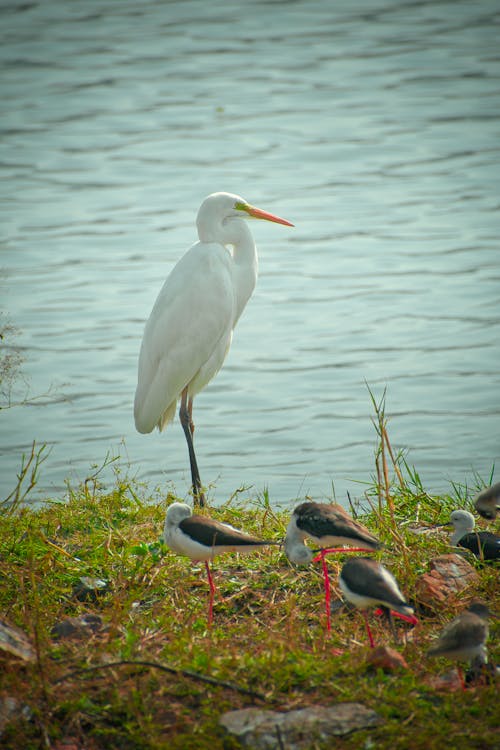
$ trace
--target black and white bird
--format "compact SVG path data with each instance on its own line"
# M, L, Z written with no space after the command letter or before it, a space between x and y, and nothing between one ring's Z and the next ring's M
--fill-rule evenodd
M475 531L475 518L470 512L463 510L454 510L451 514L449 523L443 525L446 526L453 526L454 530L450 537L450 541L452 545L468 549L481 560L492 560L500 558L500 536L492 532L486 531Z
M215 588L212 578L209 563L217 555L227 552L249 553L265 546L279 544L279 542L263 540L236 529L229 525L203 515L193 515L191 509L187 504L176 502L168 507L164 524L163 539L166 545L175 552L188 557L194 561L204 561L210 589L210 595L208 615L208 624L212 624Z
M351 547L350 551L374 551L384 546L365 526L354 520L339 504L316 503L311 501L302 503L295 508L287 528L284 544L285 552L290 562L297 564L306 564L313 560L315 552L305 545L305 540L310 539L319 548L319 557L322 562L324 579L327 626L327 630L331 631L330 608L330 587L326 556L328 552L343 552L345 547Z
M415 625L417 621L413 614L414 610L406 601L393 575L380 563L368 557L356 557L344 563L339 576L339 585L344 596L349 602L362 611L371 648L375 647L367 616L366 610L373 607L381 607L387 619L393 635L396 641L398 640L393 621L391 612L398 614L401 618Z
M474 502L476 511L485 518L490 520L494 520L500 508L500 482L497 483L483 490L477 495Z
M474 601L467 608L447 625L436 639L426 655L430 657L436 657L440 656L457 661L468 661L472 669L479 670L487 663L488 659L486 645L489 633L488 618L493 616L487 605L479 601ZM463 688L464 682L460 669L459 671Z

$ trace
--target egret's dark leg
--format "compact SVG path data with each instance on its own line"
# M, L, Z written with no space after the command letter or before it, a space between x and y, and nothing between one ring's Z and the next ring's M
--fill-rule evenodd
M182 392L179 412L179 416L184 432L188 446L189 455L192 479L193 496L194 504L203 507L207 504L203 491L195 454L193 442L194 424L192 420L192 398L188 399L187 386Z
M216 590L213 581L208 561L205 561L205 565L209 584L210 592L209 606L208 615L208 627L211 627L213 619L213 606L215 591Z

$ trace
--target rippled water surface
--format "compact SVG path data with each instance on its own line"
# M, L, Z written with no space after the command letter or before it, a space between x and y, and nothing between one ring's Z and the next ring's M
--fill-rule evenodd
M378 399L386 387L390 437L397 448L405 448L429 490L449 490L449 480L474 484L474 471L486 479L500 455L500 6L490 0L437 2L381 0L269 2L60 0L1 3L1 282L2 308L21 332L13 342L22 348L33 404L0 412L0 497L13 487L21 456L33 439L53 446L39 478L39 489L61 495L65 478L82 479L111 452L150 486L174 487L182 497L190 482L186 447L178 420L163 434L137 435L132 413L138 351L145 319L169 269L196 238L194 219L203 196L217 190L231 191L296 223L295 230L263 222L250 224L260 251L260 283L238 325L226 366L195 402L197 452L203 479L215 501L223 501L240 486L269 487L272 501L311 496L360 494L373 471L375 437L367 382Z

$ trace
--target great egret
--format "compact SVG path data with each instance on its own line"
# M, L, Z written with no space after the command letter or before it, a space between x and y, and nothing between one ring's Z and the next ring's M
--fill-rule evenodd
M304 544L304 539L309 538L320 547L319 554L313 561L321 559L323 569L325 596L326 622L327 630L331 631L330 592L330 586L326 555L330 552L361 551L370 551L378 549L383 545L368 529L351 517L340 505L314 502L303 502L295 508L287 528L284 546L285 552L290 562L298 564L305 564L313 560L313 551ZM354 548L346 551L344 546Z
M365 610L371 607L380 605L388 621L395 640L398 641L392 618L392 612L415 625L417 621L413 614L413 609L405 600L394 577L382 564L370 558L364 557L357 557L346 562L343 566L339 576L339 585L346 599L362 611L371 648L375 646Z
M164 541L173 551L190 558L194 561L204 561L210 589L210 595L208 615L208 625L212 624L213 602L215 590L208 560L213 560L216 555L228 552L248 553L265 546L279 544L279 542L262 540L236 529L229 525L201 515L192 515L191 509L187 504L176 502L168 507L165 520L163 536Z
M140 433L150 433L156 426L161 431L174 419L178 398L180 402L179 417L188 443L194 503L203 506L205 501L193 444L194 423L192 415L193 399L219 371L229 350L234 328L257 282L258 260L255 242L243 218L255 218L292 226L290 222L254 207L237 195L219 192L209 195L202 203L197 216L198 240L177 263L166 280L157 298L145 327L139 358L137 386L134 407L135 426Z

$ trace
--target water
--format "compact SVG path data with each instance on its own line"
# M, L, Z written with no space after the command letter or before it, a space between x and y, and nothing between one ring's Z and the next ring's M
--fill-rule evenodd
M21 332L14 343L22 349L32 405L1 411L1 498L13 488L21 454L34 440L53 446L39 478L38 491L63 496L66 479L80 481L111 452L132 476L185 495L190 480L185 442L178 420L162 435L139 436L134 430L132 410L138 352L144 323L161 284L178 257L196 240L194 219L203 197L216 190L230 191L297 224L294 230L262 222L251 225L260 253L260 282L238 326L225 367L195 402L196 442L202 478L214 503L225 499L241 486L251 486L250 495L268 488L275 503L310 494L316 498L361 494L373 471L375 434L367 382L378 399L386 388L390 435L395 448L405 448L429 491L449 491L451 481L474 484L476 471L485 480L500 457L500 200L500 9L494 1L404 2L394 0L265 2L92 2L88 0L29 2L3 2L0 13L2 74L1 219L2 307Z

